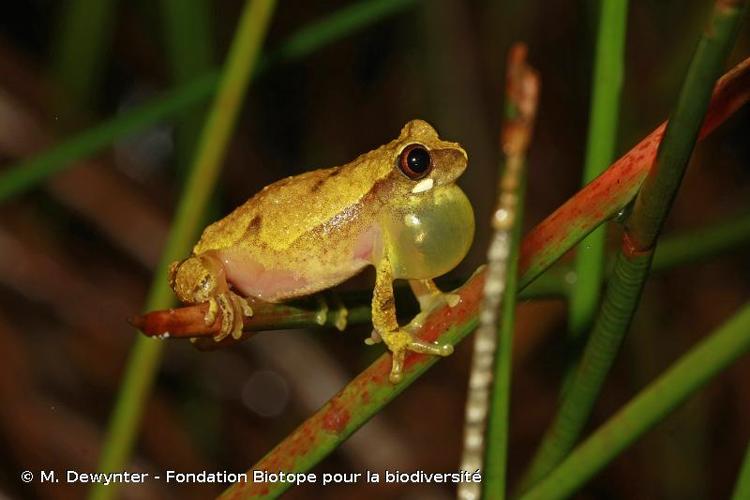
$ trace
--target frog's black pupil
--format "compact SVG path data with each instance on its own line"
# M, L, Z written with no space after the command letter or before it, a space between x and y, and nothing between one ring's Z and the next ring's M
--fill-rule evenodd
M407 163L410 170L416 173L424 173L430 166L430 154L424 147L414 147L408 154L407 159Z

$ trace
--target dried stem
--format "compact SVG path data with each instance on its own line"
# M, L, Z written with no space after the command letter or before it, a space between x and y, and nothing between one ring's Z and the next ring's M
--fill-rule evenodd
M538 75L526 62L526 45L516 44L510 49L506 79L506 115L502 130L501 143L505 165L500 177L496 207L492 223L494 234L488 252L488 262L482 303L480 307L480 324L474 336L474 347L466 406L463 451L460 469L466 471L485 470L484 462L488 436L492 436L492 470L488 466L486 474L492 474L492 481L477 482L471 481L459 483L457 494L460 499L477 499L482 497L483 483L494 499L504 497L508 419L508 392L510 385L510 371L518 253L525 181L525 157L531 138L538 101L539 87ZM496 382L493 397L496 403L493 407L499 414L492 414L493 428L489 433L488 424L492 390ZM501 302L503 306L503 328L499 328L498 318ZM498 338L501 345L499 357L496 364Z

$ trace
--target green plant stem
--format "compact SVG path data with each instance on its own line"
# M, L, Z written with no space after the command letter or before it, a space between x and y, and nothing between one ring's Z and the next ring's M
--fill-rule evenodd
M508 441L510 422L510 406L513 336L515 328L515 314L518 292L518 262L522 232L523 209L526 183L523 173L517 192L518 198L507 269L505 293L502 302L498 332L498 343L494 366L494 381L490 404L490 411L486 436L487 442L486 463L483 480L485 494L483 498L495 500L502 500L506 496Z
M737 216L727 218L702 228L684 231L661 238L656 248L652 270L657 271L678 267L729 251L750 244L750 212Z
M576 243L603 222L616 214L632 200L652 165L656 155L657 148L663 136L666 124L662 124L592 182L579 191L529 232L522 243L520 267L527 271L521 281L522 287L537 277ZM750 99L750 59L746 59L722 77L715 89L709 109L700 132L699 139L707 136L728 116Z
M296 429L248 471L251 479L253 470L273 472L297 472L308 471L341 444L354 432L409 386L441 358L433 356L411 353L406 357L403 381L397 384L390 383L388 379L391 362L391 354L384 354L352 380L319 410ZM476 273L466 284L455 292L461 296L461 302L453 308L445 307L433 312L417 334L424 340L446 342L454 345L467 336L477 326L477 313L484 285L484 273ZM249 481L236 483L224 492L222 499L268 499L277 497L290 488L291 482L259 482Z
M158 122L168 118L201 101L211 94L216 85L217 75L211 74L180 87L161 98L157 99L95 127L88 129L55 147L9 168L0 174L0 202L34 187L50 176L73 165L77 162L96 153L118 140L128 136Z
M331 41L343 38L352 32L383 19L402 10L416 5L419 0L365 0L352 3L326 18L320 21L312 23L301 30L261 62L261 68L265 68L266 64L275 63L279 61L297 59L317 50Z
M164 253L157 269L147 302L147 309L159 309L168 307L175 301L165 277L168 265L188 253L198 231L203 213L213 190L254 66L259 54L275 4L275 0L249 0L241 15L233 42L228 55L215 100L209 114L198 145L196 155L179 202ZM123 469L132 448L143 407L150 391L161 357L162 343L139 335L131 353L104 444L99 470L109 472ZM114 493L114 487L99 484L93 488L91 498L99 499L110 498Z
M457 489L457 498L480 498L503 500L506 494L513 339L518 288L518 270L526 185L526 158L532 139L540 93L540 77L527 61L527 46L517 42L508 51L506 75L505 110L500 136L503 163L499 176L496 205L492 225L494 232L488 252L486 278L480 316L480 324L474 335L474 350L467 397L463 455L460 468L466 470L481 469L484 474L482 483L461 482Z
M629 239L636 251L645 251L653 247L680 185L699 133L700 127L708 108L714 83L735 40L737 31L745 6L744 0L717 0L710 23L702 37L682 88L675 111L666 132L656 160L652 175L647 176L636 200L633 211L625 224Z
M685 265L709 259L750 245L750 212L727 217L704 227L679 231L660 237L651 266L651 272L661 272ZM576 280L576 276L572 266L560 264L548 270L521 292L519 300L567 297ZM606 274L611 275L617 255L607 257Z
M564 394L555 417L545 434L528 470L520 484L520 491L524 491L540 479L547 475L569 452L575 445L586 423L622 341L624 331L629 326L647 275L652 254L645 254L631 261L619 253L616 261L614 271L591 335L581 360L577 366L572 380Z
M387 381L391 361L389 354L385 354L362 372L312 416L304 422L256 464L251 470L298 472L307 471L329 454L357 429L371 418L438 360L428 356L410 355L407 359L404 381L395 387ZM524 239L519 260L519 287L522 291L555 261L536 240L547 237L556 242L555 254L562 255L575 244L575 238L563 237L582 225L576 218L556 217L552 214ZM431 315L422 331L430 333L428 340L435 340L436 331L444 332L440 339L456 344L476 326L479 299L483 285L483 272L468 281L460 291L462 302L457 311L437 311ZM747 100L747 61L729 74L718 90L715 103L717 107L706 130L710 130ZM224 495L228 498L272 498L289 489L289 483L234 484ZM565 204L565 212L582 213L591 196L584 189ZM608 180L610 176L603 176L594 181L589 189L595 192L624 188L622 183ZM612 167L618 175L626 165L633 165L632 151ZM642 152L659 143L647 140L632 150ZM556 291L560 280L556 279L542 288L546 291ZM566 223L559 223L562 218Z
M746 450L742 465L739 473L737 479L732 496L732 500L742 500L750 498L750 443Z
M66 118L70 109L80 107L87 108L91 106L91 97L94 91L98 89L103 67L106 62L106 56L110 48L117 0L72 0L58 4L63 9L57 40L55 44L53 72L65 91L66 99L59 103Z
M627 222L622 248L616 260L614 273L607 289L602 307L594 325L592 333L570 385L565 393L559 409L520 485L520 491L524 491L543 478L565 458L578 440L589 417L624 336L636 311L642 289L648 275L656 239L678 189L705 115L715 80L733 43L743 9L720 2L716 4L712 17L695 53L680 93L675 111L668 125L654 165L637 197L633 211Z
M750 305L745 305L734 317L677 361L666 371L628 403L572 452L561 464L523 496L522 500L549 500L567 498L646 432L663 419L716 375L750 350Z
M174 84L181 85L188 83L209 72L213 65L213 41L211 33L212 9L207 0L193 0L186 2L182 0L161 0L161 8L164 27L166 52L170 61ZM188 168L204 122L206 110L204 105L188 110L179 117L176 127L176 145L178 172L184 174Z
M219 77L218 73L211 72L171 91L160 97L89 129L38 155L8 167L0 175L0 202L34 188L49 176L72 166L77 162L98 152L113 143L157 123L180 115L212 96L216 90ZM281 62L294 60L308 55L324 45L335 42L369 23L377 22L388 14L394 14L404 8L414 5L414 1L397 2L392 0L365 0L341 10L295 33L257 65L256 75L269 67L268 61ZM363 17L360 12L371 13L371 17ZM382 3L388 8L377 7Z
M625 46L628 0L600 0L599 5L599 25L595 52L594 69L586 157L583 175L584 186L595 178L613 161L615 152L620 101L625 62ZM606 226L600 226L581 241L577 247L574 265L577 279L571 290L569 301L569 312L568 327L572 338L578 338L587 331L591 324L598 308L605 265L605 250Z

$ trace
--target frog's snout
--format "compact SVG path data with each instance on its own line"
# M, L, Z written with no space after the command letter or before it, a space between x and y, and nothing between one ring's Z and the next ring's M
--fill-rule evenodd
M434 174L435 179L438 185L444 185L453 182L466 170L468 163L468 156L465 150L456 144L455 146L448 148L433 150L433 160L435 165Z

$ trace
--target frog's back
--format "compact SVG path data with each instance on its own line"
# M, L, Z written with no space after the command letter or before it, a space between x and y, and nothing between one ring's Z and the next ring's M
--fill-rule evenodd
M227 216L207 227L193 251L198 254L211 250L219 250L237 246L278 251L285 251L296 241L311 231L347 214L366 196L382 171L373 164L378 156L375 150L362 156L347 165L312 171L283 179L269 185Z

